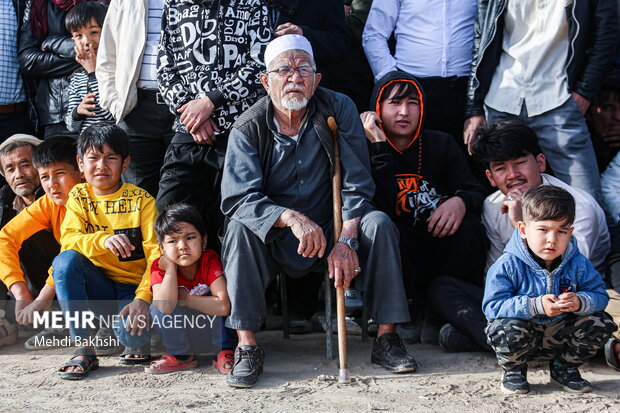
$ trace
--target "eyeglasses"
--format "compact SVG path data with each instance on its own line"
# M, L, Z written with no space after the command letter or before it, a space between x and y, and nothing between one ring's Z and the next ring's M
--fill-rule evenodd
M315 70L310 66L302 66L298 67L286 66L283 66L267 72L268 73L277 73L279 76L287 78L293 76L294 72L297 71L301 77L308 77L314 74Z

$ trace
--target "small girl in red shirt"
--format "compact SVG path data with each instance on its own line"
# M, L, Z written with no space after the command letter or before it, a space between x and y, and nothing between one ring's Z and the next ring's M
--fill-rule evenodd
M160 213L155 222L155 229L162 256L153 262L151 272L151 287L153 294L153 302L150 308L152 326L161 337L166 353L161 357L151 362L150 366L145 368L145 372L156 374L178 371L196 367L197 363L194 355L204 351L206 344L213 343L217 348L222 349L214 363L222 373L232 368L234 342L228 336L223 325L223 318L230 313L230 304L221 262L216 252L206 249L207 239L205 228L200 213L195 207L185 204L173 204Z

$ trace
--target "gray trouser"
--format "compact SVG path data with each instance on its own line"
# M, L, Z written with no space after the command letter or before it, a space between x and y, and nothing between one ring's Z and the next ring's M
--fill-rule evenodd
M227 280L228 293L231 301L231 313L226 322L226 326L233 329L259 331L267 315L265 292L269 284L280 271L285 271L290 277L300 277L313 271L321 271L325 268L327 252L323 259L303 257L297 253L299 242L289 228L275 229L281 233L274 241L266 244L245 226L237 221L231 219L223 241L222 259ZM359 234L360 247L358 255L362 271L354 280L356 289L364 292L364 299L370 315L378 324L406 322L410 320L403 284L397 229L386 214L378 211L371 211L363 216L360 223ZM328 243L328 252L333 244L332 233L332 223L330 222L322 227Z

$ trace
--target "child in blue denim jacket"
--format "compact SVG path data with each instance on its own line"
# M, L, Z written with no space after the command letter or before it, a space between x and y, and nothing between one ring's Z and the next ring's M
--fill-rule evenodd
M503 368L501 390L508 393L529 393L529 385L526 378L528 361L534 359L550 359L550 378L569 392L587 392L591 390L591 384L581 377L578 367L594 355L617 328L608 314L603 311L609 300L602 278L586 257L579 253L576 241L572 235L576 204L570 193L559 187L544 185L528 190L522 200L523 218L502 255L488 271L482 309L489 322L486 331L489 343L496 353L499 365Z

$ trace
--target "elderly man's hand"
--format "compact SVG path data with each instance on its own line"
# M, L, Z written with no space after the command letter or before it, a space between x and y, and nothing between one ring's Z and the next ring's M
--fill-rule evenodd
M379 116L376 112L368 111L360 114L360 118L363 124L365 134L369 142L373 143L378 142L386 142L386 136L383 131L378 125L382 122Z
M322 259L327 245L326 240L321 227L299 212L291 210L284 211L273 226L278 227L290 227L292 232L300 242L297 252L304 257L311 258L317 255Z
M334 284L335 288L343 287L341 288L348 289L352 280L357 274L355 270L360 267L357 253L349 248L349 246L343 243L336 243L336 244L328 257L328 269L329 277L334 280Z
M142 332L149 329L149 304L140 299L136 299L125 306L120 312L120 316L126 316L126 331L130 332L131 336L142 335Z

